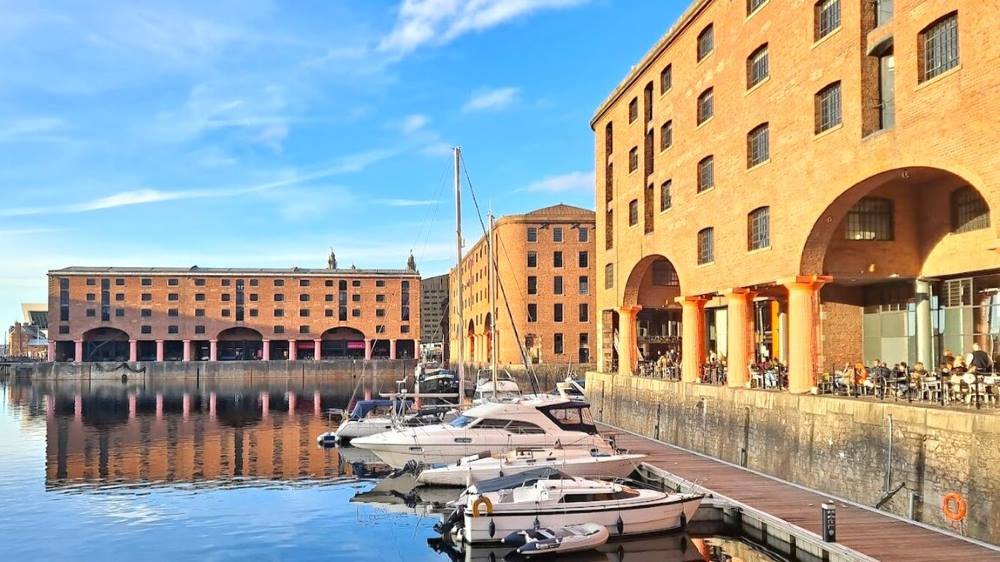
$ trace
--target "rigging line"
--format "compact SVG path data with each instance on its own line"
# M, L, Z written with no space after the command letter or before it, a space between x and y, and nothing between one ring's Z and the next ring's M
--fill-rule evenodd
M432 229L432 225L436 225L440 220L431 217L438 217L442 199L442 194L445 188L445 179L448 169L442 169L441 173L438 180L438 189L434 196L435 203L428 208L426 212L416 239L417 245L421 248L419 257L422 262L427 255L427 248L429 244L429 240Z
M518 345L519 352L526 369L531 376L529 380L531 381L533 390L535 394L539 394L539 382L533 369L531 368L525 347L521 343L521 338L514 319L513 313L510 306L503 283L497 277L496 282L504 301L505 308L507 312L515 339ZM487 233L487 229L483 220L477 197L468 172L468 167L464 159L464 155L460 155L463 170L465 174L467 183L476 211L477 217L484 232ZM496 256L494 251L492 267L496 268ZM459 275L459 283L462 279Z

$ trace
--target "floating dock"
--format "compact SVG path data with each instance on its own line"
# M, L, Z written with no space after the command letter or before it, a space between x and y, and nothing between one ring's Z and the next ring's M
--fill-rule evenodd
M812 490L697 453L600 423L602 433L615 436L617 447L648 455L640 470L645 478L679 491L708 494L704 507L712 513L706 515L738 525L749 538L787 556L790 560L938 562L952 560L1000 561L1000 547L967 538L836 497ZM836 509L836 542L823 542L821 505L825 503L834 504Z

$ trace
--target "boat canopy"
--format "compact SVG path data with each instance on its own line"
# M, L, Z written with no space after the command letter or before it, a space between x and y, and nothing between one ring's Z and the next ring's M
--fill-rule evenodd
M564 401L558 403L538 406L538 410L563 429L567 431L578 431L590 434L598 434L597 429L591 416L588 403L581 401Z
M547 480L571 480L572 478L559 470L551 467L544 467L530 470L511 475L486 480L476 483L474 487L478 493L486 493L532 485L538 481Z
M350 419L357 421L363 419L371 412L377 409L390 409L394 407L394 401L386 399L375 399L373 400L363 400L358 402L350 415ZM409 408L410 404L409 400L395 402L397 404L395 407L397 412L403 412Z

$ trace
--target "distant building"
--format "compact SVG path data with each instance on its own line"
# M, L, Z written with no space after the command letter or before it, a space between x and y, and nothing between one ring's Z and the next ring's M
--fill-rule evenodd
M47 309L45 304L22 304L23 320L9 327L6 338L7 344L0 354L15 358L24 358L36 360L46 360L48 350L47 315Z
M492 335L493 315L490 310L487 237L483 237L467 251L461 265L463 289L463 325L458 325L457 272L453 267L449 287L450 341L449 354L451 361L457 360L460 344L465 362L480 365L489 363L492 345L497 345L498 363L522 365L522 347L532 363L591 363L594 333L594 289L595 216L593 211L567 205L556 205L520 215L511 215L499 218L494 229L497 269L496 342Z
M423 344L445 344L446 319L447 315L449 287L447 274L436 276L421 280L421 340Z
M415 358L421 333L419 304L421 296L420 275L411 259L406 269L376 269L338 268L332 252L326 269L248 269L73 267L49 271L50 357L57 361L198 361L357 358Z

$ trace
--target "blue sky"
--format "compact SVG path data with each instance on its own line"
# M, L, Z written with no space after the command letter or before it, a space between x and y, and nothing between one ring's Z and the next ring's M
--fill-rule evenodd
M45 271L71 265L320 267L333 246L343 267L402 267L411 248L424 275L446 272L454 253L450 146L461 144L477 195L500 216L561 202L593 208L593 139L588 123L596 107L688 4L669 0L365 0L316 1L216 0L212 2L89 2L0 0L0 247L0 325L19 317L19 303L46 299ZM472 242L480 233L470 205L466 205L466 237Z

